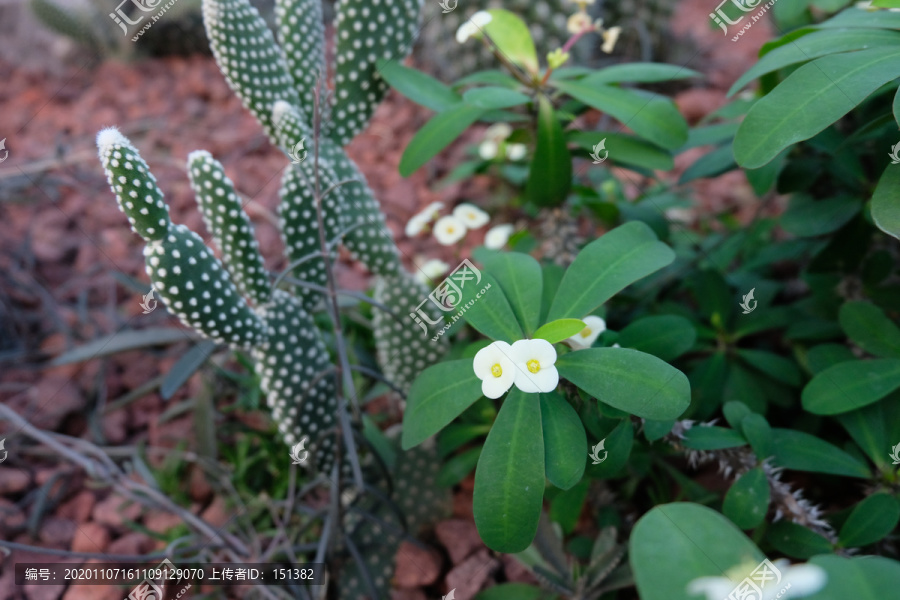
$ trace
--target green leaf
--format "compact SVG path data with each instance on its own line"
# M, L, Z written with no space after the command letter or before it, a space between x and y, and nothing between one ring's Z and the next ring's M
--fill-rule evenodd
M789 521L781 520L770 525L765 539L777 550L791 557L801 559L808 559L818 554L828 553L832 552L832 544L822 536L801 525Z
M517 15L507 10L501 9L493 9L487 11L493 19L482 28L497 48L504 56L508 60L514 64L522 67L534 74L538 74L539 66L536 49L530 32L526 23Z
M900 44L900 34L892 31L873 29L844 29L812 32L802 36L764 55L734 83L727 93L730 97L753 80L787 66L833 54L889 45L895 46Z
M697 77L704 77L702 73L681 66L661 63L648 63L633 62L626 64L615 65L598 70L580 81L592 85L626 82L647 83L666 82Z
M872 218L879 229L896 238L900 239L900 165L891 165L887 166L878 183L872 198L871 206Z
M379 73L391 86L404 96L411 100L436 112L443 112L462 102L462 97L441 82L418 70L406 67L396 60L379 59L376 63Z
M586 246L579 253L563 277L548 314L548 320L567 318L582 318L627 286L671 263L675 256L670 248L658 240L652 230L643 222L633 221L617 227Z
M762 469L758 467L746 472L732 484L724 499L722 512L739 527L744 530L755 528L762 523L766 515L770 499L770 491L768 479Z
M713 509L690 503L673 503L656 506L637 522L630 537L629 550L630 560L639 597L643 600L697 600L698 596L687 593L688 583L700 577L719 577L740 564L749 563L757 564L765 558L761 551L728 519Z
M533 338L538 339L544 339L555 344L563 341L582 331L586 326L582 320L578 319L559 319L546 324L542 326L534 333Z
M477 283L472 282L462 289L462 299L459 304L460 310L466 308L463 318L478 331L493 340L500 340L512 343L523 338L522 330L519 326L514 312L504 292L497 279L490 273L483 271L481 275L481 281Z
M822 235L836 231L846 224L860 211L861 203L856 199L845 196L823 199L815 199L805 194L795 194L791 198L788 208L781 217L781 226L788 232L800 237L810 237Z
M619 332L617 342L623 347L631 348L654 355L663 360L670 361L680 356L692 348L696 340L696 330L691 322L686 318L675 315L648 316L634 321Z
M557 89L590 106L615 118L637 135L668 149L680 148L687 140L688 127L683 117L671 100L662 96L646 94L604 85L592 86L582 82L558 81L553 83Z
M453 88L458 89L468 85L481 84L504 87L514 89L520 88L520 83L513 76L506 72L494 69L489 70L479 71L466 76L458 80L453 84Z
M568 196L572 178L572 161L562 126L549 99L541 94L539 101L539 109L537 123L537 143L526 186L526 194L530 201L539 206L548 206L561 204Z
M674 168L674 161L670 152L661 149L654 144L628 134L604 131L571 131L566 133L569 141L576 144L588 152L592 152L595 145L603 141L606 149L609 151L608 160L615 163L647 169L667 171Z
M880 401L859 409L842 414L836 417L853 439L877 466L882 469L888 465L888 453L884 450L892 446L895 436L900 441L900 431L894 432L890 429L900 430L900 403L896 402L891 396Z
M839 322L850 339L868 353L885 358L900 358L900 330L884 313L881 309L867 302L856 301L843 304L839 312Z
M799 386L802 382L802 376L800 371L796 364L792 360L774 353L757 350L744 350L742 349L738 351L738 356L751 366L766 375L778 381L794 387Z
M656 420L676 419L687 407L690 401L690 384L683 373L654 356L634 350L619 348L592 348L571 352L558 358L556 364L559 374L600 401L639 417Z
M765 417L758 413L750 413L743 418L740 423L740 430L748 441L757 457L762 460L774 455L774 451L772 445L772 429Z
M494 110L508 108L525 104L531 101L531 97L514 90L508 89L504 87L482 87L470 89L463 94L463 101L470 106L487 110Z
M53 360L50 364L56 366L80 362L131 350L186 341L195 341L200 338L191 331L177 328L155 328L144 330L123 330L106 337L95 340L65 352Z
M478 447L466 451L447 460L441 468L436 480L437 485L444 487L452 487L464 479L476 466L483 448Z
M804 432L787 429L772 428L772 444L775 464L787 469L823 473L853 477L866 478L870 476L869 470L852 456L829 443L824 441L813 435Z
M688 448L699 450L714 450L744 446L747 445L747 441L737 430L714 426L695 426L685 432L683 445Z
M814 557L809 562L825 569L827 576L825 587L815 595L807 596L805 600L882 600L895 597L900 585L900 565L897 561L878 556L862 556L849 559L828 554Z
M546 322L548 312L566 271L562 266L555 264L550 264L542 266L542 293L541 316L538 322Z
M880 540L893 531L900 519L900 503L891 495L887 493L877 493L866 498L857 504L841 528L839 536L840 545L844 547L859 547L868 545Z
M526 336L530 336L538 326L540 316L543 282L543 277L540 264L532 257L526 254L512 252L501 253L485 261L484 269L493 275L510 304Z
M498 552L512 553L524 551L533 540L541 513L545 473L540 403L538 395L529 394L513 389L507 396L501 407L496 420L487 438L476 469L473 502L474 519L480 536L488 547Z
M900 562L882 556L860 556L852 558L846 558L833 555L815 556L810 562L824 568L828 577L825 588L817 595L809 596L810 600L843 600L851 597L855 600L876 600L894 596L900 583Z
M215 342L208 340L204 340L194 346L179 358L166 375L160 386L160 396L165 400L170 399L174 394L198 369L204 365L217 346Z
M741 125L735 140L734 151L738 164L746 168L757 168L771 161L784 149L797 142L811 138L846 114L884 84L900 76L900 49L891 47L863 50L856 52L826 56L800 67L771 92L754 104Z
M404 414L402 438L402 447L405 451L415 446L442 429L477 400L482 397L481 382L474 373L472 359L463 359L440 363L432 366L421 373L412 384L407 400L407 408Z
M659 421L649 420L645 420L643 429L646 439L651 442L661 439L671 431L675 422L674 420Z
M859 408L880 400L900 387L900 359L875 359L839 363L820 372L807 384L802 393L802 404L806 410L815 414L825 415L838 414Z
M436 115L417 132L407 146L401 159L399 168L401 176L408 177L444 149L480 118L486 110L462 104L449 109Z
M543 433L546 476L551 483L560 489L567 490L580 481L584 472L587 453L587 441L584 428L578 415L569 403L556 392L540 395L541 420Z

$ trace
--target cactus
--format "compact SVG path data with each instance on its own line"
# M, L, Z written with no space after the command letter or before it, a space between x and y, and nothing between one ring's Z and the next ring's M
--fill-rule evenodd
M98 134L100 157L120 206L135 231L146 241L147 273L166 306L189 327L218 342L251 351L270 408L284 442L292 445L309 435L317 469L329 472L333 459L338 405L336 372L311 314L320 304L327 279L318 223L320 209L327 243L341 241L375 276L375 299L395 311L390 317L377 310L373 328L384 374L401 389L407 389L417 373L442 357L448 341L430 342L406 317L428 294L404 269L376 198L341 146L364 127L387 88L374 67L380 58L402 59L413 39L419 4L416 0L383 0L372 5L352 0L338 7L336 37L340 55L335 68L335 95L330 109L315 96L324 70L322 11L318 0L276 0L276 30L284 45L284 52L250 0L203 0L202 9L212 51L226 80L270 138L292 160L283 173L278 214L292 278L312 285L273 289L241 199L220 163L204 150L189 154L187 170L202 216L224 261L218 260L197 234L171 222L163 194L137 150L114 128ZM336 249L329 246L328 256L334 260Z

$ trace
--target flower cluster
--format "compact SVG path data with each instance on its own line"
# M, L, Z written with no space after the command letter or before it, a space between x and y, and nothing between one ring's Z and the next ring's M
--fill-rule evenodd
M525 339L516 341L512 345L502 341L496 341L479 351L474 357L473 368L477 377L482 380L482 391L485 396L492 399L498 398L508 391L513 384L522 391L528 393L547 393L553 391L558 385L559 375L555 365L557 354L552 344L544 339Z
M406 225L405 232L408 237L413 237L425 231L430 224L437 219L433 227L434 236L440 244L447 246L455 244L464 238L469 230L478 229L487 224L490 220L489 215L478 207L469 203L463 203L455 207L451 215L439 216L444 205L440 202L434 202L423 210L412 217ZM485 246L491 249L500 249L506 244L513 231L512 225L504 224L495 226L488 231L485 237ZM427 270L432 273L436 271L441 261L430 261L425 265L431 267ZM445 269L436 275L442 274Z
M513 161L518 161L524 159L527 154L527 145L519 143L507 143L506 141L513 132L512 128L506 123L496 123L488 128L485 133L484 138L478 149L479 156L485 160L492 160L505 157Z
M621 33L621 27L617 26L612 28L604 29L602 18L595 21L590 16L587 11L587 6L595 3L595 0L573 0L574 3L578 5L578 11L569 17L567 24L567 30L575 36L578 36L595 31L601 33L603 40L603 44L601 48L604 53L611 54L616 44ZM564 48L563 52L569 49Z

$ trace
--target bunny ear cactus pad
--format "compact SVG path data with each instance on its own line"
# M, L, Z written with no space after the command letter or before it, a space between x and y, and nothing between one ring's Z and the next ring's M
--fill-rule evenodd
M408 393L413 381L418 374L438 361L446 352L449 346L449 339L443 336L432 342L434 334L430 332L423 333L410 315L415 313L420 303L428 297L428 290L410 275L404 272L396 275L379 277L376 282L374 296L377 301L396 310L398 320L380 310L374 311L373 324L378 360L386 377L401 389L404 394ZM432 320L437 320L442 313L429 301L424 305Z
M315 171L311 161L290 166L284 172L280 189L279 219L281 232L287 255L293 267L291 274L300 280L324 286L327 282L324 258L320 256L306 260L297 266L293 265L313 253L321 251L317 221L314 185ZM340 189L334 189L324 198L322 204L326 238L329 243L342 231ZM320 189L322 193L337 179L324 161L319 162ZM308 309L318 303L320 292L306 288L298 288L297 293L304 298L304 306ZM332 251L328 253L334 259L337 253Z
M266 326L266 339L253 350L257 373L261 379L261 385L281 435L287 444L294 445L307 435L310 441L310 453L317 471L329 473L334 457L334 440L333 429L336 423L337 406L335 376L327 350L311 317L303 308L298 300L283 290L275 290L271 302L257 309Z
M321 0L276 0L275 9L278 35L284 52L284 57L297 89L300 99L299 106L304 114L313 115L315 92L319 77L325 77L324 30Z
M244 104L259 121L271 139L276 141L276 133L271 121L272 108L275 101L282 99L294 105L300 105L300 99L282 54L264 20L248 0L203 0L203 17L211 48L221 71L232 89Z
M188 173L205 223L224 257L224 262L228 268L238 289L256 305L264 304L271 298L271 288L250 220L243 210L238 196L230 179L225 175L223 166L207 151L195 151L188 156Z
M332 113L334 121L330 136L342 147L364 129L375 109L386 93L389 86L377 72L376 63L379 59L402 61L410 51L417 34L422 0L340 0L335 21L336 33L335 99Z
M160 240L165 238L171 223L162 192L156 184L156 179L150 172L148 166L128 139L113 127L101 131L96 139L100 161L106 172L108 181L121 209L126 215L134 231L146 240Z
M342 148L326 138L320 140L320 152L322 157L329 160L337 178L341 181L354 180L340 187L345 199L345 213L348 226L356 225L344 238L344 244L355 258L361 262L372 272L379 275L395 275L404 272L399 259L399 253L382 211L363 175Z
M100 131L97 138L100 158L121 208L129 218L135 231L148 242L144 249L147 273L165 303L185 325L218 342L246 348L263 341L263 323L238 292L228 273L200 237L182 225L171 224L162 194L146 164L132 144L114 128Z

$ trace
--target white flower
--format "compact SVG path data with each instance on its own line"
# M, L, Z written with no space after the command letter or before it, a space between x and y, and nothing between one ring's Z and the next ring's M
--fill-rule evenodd
M522 391L528 393L547 393L556 389L559 379L558 371L554 365L557 357L556 351L551 343L542 339L527 339L516 341L511 348L511 355L516 367L514 384Z
M421 233L430 222L435 219L443 207L443 203L439 202L433 202L422 211L413 216L408 222L405 228L405 233L407 237L413 237Z
M593 29L594 25L593 19L585 12L577 12L569 17L567 24L567 28L568 32L574 35L584 32L584 31Z
M492 17L487 11L478 11L467 21L460 26L456 34L456 41L461 44L466 42L471 37L480 34L481 29L491 22Z
M524 144L515 143L513 144L509 144L507 148L507 156L510 160L515 161L522 160L527 154L527 146Z
M476 376L482 380L482 392L487 398L496 399L503 395L513 385L516 375L516 368L511 358L512 350L508 343L501 341L496 341L477 352L474 358L473 367Z
M484 139L499 142L505 140L511 135L513 130L509 124L500 122L502 123L496 123L490 126L485 132Z
M502 224L493 227L487 231L484 241L484 246L487 248L497 250L505 246L514 230L514 227L510 224Z
M604 53L611 54L616 44L621 32L621 27L615 26L603 32L602 36L604 41L601 49Z
M440 244L447 246L453 245L459 241L466 235L467 229L465 224L457 217L448 215L440 218L435 224L434 229L434 235Z
M426 284L430 281L434 280L442 275L450 268L449 264L439 259L431 259L419 266L415 276L416 278Z
M498 144L491 140L485 140L479 145L478 152L480 157L484 160L491 160L497 156L498 150Z
M585 324L584 330L572 336L568 339L569 343L576 349L590 348L601 333L606 330L606 324L604 319L598 316L590 315L582 319Z
M755 567L751 564L738 565L723 577L701 577L690 582L686 590L691 594L704 594L707 600L721 600L728 597L755 569L758 576L755 581L761 583L762 593L758 600L785 600L807 596L820 590L826 583L827 575L823 568L810 564L800 564L792 567L787 560L781 559L769 564L762 563ZM762 576L767 576L767 581L760 581Z
M461 221L469 229L477 229L488 223L490 219L489 215L478 207L469 203L462 203L453 209L453 216Z

